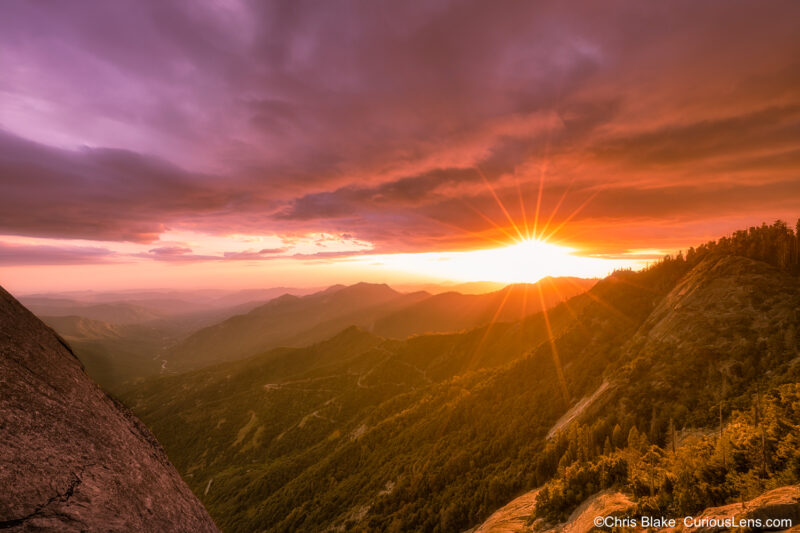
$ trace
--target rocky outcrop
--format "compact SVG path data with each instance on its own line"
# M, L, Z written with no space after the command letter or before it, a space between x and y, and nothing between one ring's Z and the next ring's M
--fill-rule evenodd
M609 490L598 493L587 499L574 511L566 522L556 525L546 524L541 520L533 521L532 517L535 509L536 497L540 489L536 489L514 500L494 513L481 525L472 529L467 533L523 533L535 531L539 533L583 533L595 530L594 519L599 516L635 517L633 510L635 505L627 495ZM800 485L791 485L768 491L749 501L722 506L709 508L691 518L698 527L686 527L679 518L676 528L654 529L667 532L681 532L688 531L706 533L728 531L726 527L717 527L713 524L724 524L726 520L734 520L737 524L749 520L757 520L764 525L769 520L788 520L792 527L783 530L789 532L800 531Z
M574 511L566 522L556 525L544 523L541 519L534 522L532 518L535 509L536 497L540 489L536 489L514 500L494 513L481 525L472 529L467 533L527 533L531 532L546 533L583 533L595 530L594 519L599 516L635 517L633 501L625 494L608 490L596 494L586 500ZM763 524L776 519L788 520L792 526L784 531L789 532L800 531L800 485L791 485L768 491L749 501L722 506L709 508L693 517L693 524L709 524L708 526L686 527L681 519L677 519L678 524L676 528L651 529L668 532L680 532L689 531L701 533L714 533L729 530L724 527L717 527L713 524L724 524L726 520L734 520L737 524L747 520L758 520Z
M536 499L540 489L536 489L517 498L495 512L481 525L472 529L467 533L529 533L534 531L542 533L584 533L594 529L594 519L598 516L623 516L633 508L634 504L626 494L609 490L603 491L592 496L585 501L574 511L566 522L559 524L547 524L541 519L534 521L533 516L535 511Z
M546 435L549 440L561 431L568 427L571 423L579 417L603 395L609 388L610 382L604 381L592 394L585 397L580 400L563 415L559 419L551 428Z
M698 527L687 527L681 526L666 531L691 531L701 533L709 533L729 530L716 524L724 524L726 520L733 520L737 525L752 519L766 525L768 520L788 520L793 527L786 531L796 531L796 526L800 526L800 485L781 487L764 493L753 499L746 502L727 505L718 507L708 508L696 517L693 522L699 525Z
M594 495L582 503L570 516L566 523L547 529L540 530L544 533L582 533L594 530L594 521L598 516L609 517L613 516L622 517L631 512L634 507L632 500L625 494L611 490L606 490Z
M692 269L661 302L649 316L643 328L647 333L648 341L664 343L680 350L695 352L698 346L721 353L731 353L746 346L746 338L784 338L790 331L794 332L795 314L798 303L798 284L796 279L764 263L739 256L710 257Z
M517 532L530 531L529 523L535 510L536 498L540 489L536 489L518 497L494 513L482 524L476 528L474 528L468 533L513 533Z
M123 406L105 394L85 373L81 364L64 341L0 287L0 488L0 529L12 531L94 531L195 532L218 531L208 514L180 477L149 430Z

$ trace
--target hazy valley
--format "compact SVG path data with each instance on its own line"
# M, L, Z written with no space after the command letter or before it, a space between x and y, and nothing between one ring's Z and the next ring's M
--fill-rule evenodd
M74 295L70 298L47 295L26 296L20 299L71 344L93 378L110 391L117 392L146 377L167 373L180 372L247 357L278 347L304 346L326 339L353 325L385 337L404 338L420 333L461 331L492 322L518 320L542 308L552 306L592 286L597 281L572 278L548 278L535 285L520 284L485 293L463 294L434 286L435 294L424 291L401 293L385 285L361 283L349 287L336 285L320 291L296 290L291 295L283 288L221 295L173 294L146 293ZM264 302L256 298L276 296Z

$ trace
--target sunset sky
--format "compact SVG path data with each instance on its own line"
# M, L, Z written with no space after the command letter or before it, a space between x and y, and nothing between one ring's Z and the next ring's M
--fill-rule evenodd
M0 6L0 284L13 291L166 287L212 287L323 286L334 282L454 280L534 281L545 274L599 276L618 266L632 266L747 226L800 216L800 2L528 2L386 2L138 1L7 2ZM518 243L537 237L551 244Z

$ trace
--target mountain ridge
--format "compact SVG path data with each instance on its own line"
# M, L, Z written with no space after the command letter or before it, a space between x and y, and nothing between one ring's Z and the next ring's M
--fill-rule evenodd
M358 283L347 287L336 285L317 293L301 297L283 295L243 315L238 315L198 331L165 354L168 368L174 370L190 370L214 363L251 356L278 346L298 347L322 340L351 325L356 325L383 337L402 338L425 333L447 333L466 330L496 321L518 320L541 309L541 303L549 307L594 285L595 280L576 280L572 278L548 278L539 285L516 284L491 293L470 296L451 292L432 295L424 291L400 293L385 284Z

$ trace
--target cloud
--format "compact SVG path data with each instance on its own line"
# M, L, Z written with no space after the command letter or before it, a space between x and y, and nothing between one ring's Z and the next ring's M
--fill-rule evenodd
M185 255L191 253L192 249L187 247L175 246L165 246L148 250L148 253L153 255L167 257L172 257Z
M607 160L622 161L639 169L680 165L721 157L741 159L743 155L766 151L778 152L797 147L798 127L800 123L800 102L794 105L770 106L739 114L683 124L669 124L660 128L619 136L597 143L592 150L596 157Z
M93 264L117 262L122 259L114 252L105 248L99 247L57 246L17 244L0 242L0 264L7 266L59 265Z
M270 248L268 249L263 249L256 251L225 252L223 256L225 260L257 260L272 259L279 257L289 249L285 248Z
M151 249L144 253L131 254L138 258L152 259L157 261L181 263L207 261L212 261L221 259L220 257L213 255L194 254L192 249L184 246L164 246Z
M273 259L279 257L289 249L285 248L267 248L259 250L229 251L222 252L218 254L200 254L196 253L190 248L185 246L171 245L151 249L144 253L131 254L135 257L167 262L181 263L192 262L227 261L234 261L247 260L251 261Z
M167 162L124 150L85 148L73 151L52 148L0 132L0 174L3 184L3 193L0 197L0 232L19 235L141 242L152 242L174 220L205 216L224 208L232 200L230 195L201 176L192 175Z
M735 3L678 1L669 4L509 2L500 9L484 2L381 3L243 2L88 2L77 8L60 4L14 4L0 21L0 93L0 231L12 235L153 243L166 231L175 229L216 234L349 234L383 252L472 247L510 238L509 215L518 225L532 225L542 178L541 220L554 229L571 216L561 234L614 251L650 235L649 247L667 242L666 229L699 221L715 224L747 214L753 223L789 214L799 181L800 71L796 51L797 2ZM207 260L214 256L152 247L144 256L161 261ZM229 259L266 259L278 254L257 251L218 253Z

